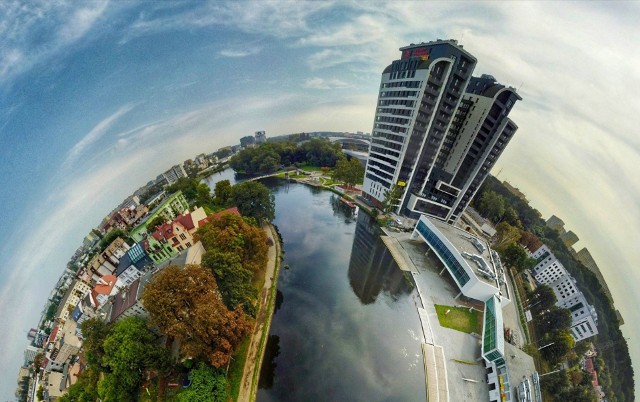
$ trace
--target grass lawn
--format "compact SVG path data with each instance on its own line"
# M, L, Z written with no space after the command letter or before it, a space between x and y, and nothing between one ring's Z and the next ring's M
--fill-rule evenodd
M470 313L468 308L464 308L440 305L435 305L440 325L444 327L467 333L473 333L482 334L482 313L472 309ZM447 310L450 310L448 314L446 314Z
M251 336L247 336L239 346L230 363L227 378L230 385L230 392L232 400L236 401L238 397L243 372Z
M300 169L311 172L322 172L322 167L307 165L302 165L300 168Z

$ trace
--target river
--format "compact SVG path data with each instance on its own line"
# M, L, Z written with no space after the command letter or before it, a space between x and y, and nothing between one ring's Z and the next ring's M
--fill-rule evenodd
M279 276L277 304L272 323L257 396L257 401L425 401L425 382L420 339L421 328L415 305L417 295L384 246L370 217L363 213L357 216L331 192L275 179L263 180L274 192L276 200L276 223L283 238L285 256Z
M416 308L417 292L404 276L380 239L375 222L365 213L356 214L331 192L292 182L271 178L262 180L274 193L276 204L276 223L283 238L285 254L279 277L276 305L261 372L257 398L258 402L315 401L424 401L426 392L421 347L421 327ZM237 181L231 168L207 177L204 181L213 189L218 181L228 179L233 183Z

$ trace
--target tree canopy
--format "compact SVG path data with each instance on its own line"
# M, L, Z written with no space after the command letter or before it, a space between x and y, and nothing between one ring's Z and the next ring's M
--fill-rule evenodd
M500 251L500 255L502 262L508 266L515 268L519 272L523 272L527 269L532 268L535 264L535 260L529 257L526 251L519 244L515 243L511 243L504 247Z
M361 162L356 158L340 158L336 163L334 172L333 177L335 180L340 181L350 186L360 183L362 183L364 175L364 168Z
M228 398L227 387L227 380L224 374L214 369L202 362L200 362L196 368L189 373L191 383L190 387L178 394L178 402L226 402Z
M198 265L187 265L184 269L174 266L167 267L155 276L144 290L143 299L145 308L149 311L151 320L164 333L174 337L180 341L182 354L186 357L206 359L213 367L220 367L228 363L230 358L243 338L250 331L251 326L244 312L239 307L232 311L228 310L221 300L215 279L210 271Z
M213 204L219 207L227 207L231 205L233 193L233 188L229 180L221 180L215 184Z
M491 191L485 191L481 196L479 201L476 206L481 214L494 222L498 222L502 217L505 212L505 202L504 198L495 192Z
M104 341L104 354L102 358L103 365L109 369L105 371L104 378L98 382L98 393L103 401L132 401L136 400L138 388L144 377L145 369L156 369L160 371L166 371L170 365L168 350L155 344L155 336L149 329L145 320L139 317L128 317L116 323L111 331Z
M167 193L174 193L180 190L191 207L211 205L213 202L213 198L211 194L211 191L207 184L202 182L195 178L189 178L181 177L177 181L166 188Z
M553 307L557 302L557 298L553 290L550 286L546 285L539 285L531 295L529 301L529 305L531 309L535 312L541 312L549 309Z
M230 159L230 166L238 173L253 175L257 175L275 172L282 166L289 166L295 164L305 164L319 167L324 166L334 167L342 155L341 145L333 143L325 139L311 139L300 144L286 141L282 142L268 142L257 147L244 149Z
M275 217L275 197L265 185L256 181L247 181L233 186L232 196L231 201L232 205L236 205L243 216L254 218L258 224L268 221L272 221Z
M394 184L390 189L384 192L383 210L386 214L392 212L396 210L398 206L403 193L403 187Z
M263 270L266 264L268 247L266 234L262 229L249 224L243 218L229 214L202 226L197 233L197 237L202 243L206 251L202 260L203 266L211 270L216 280L224 302L228 308L234 309L241 304L246 313L252 315L256 314L254 306L257 298L257 291L251 282L256 272Z

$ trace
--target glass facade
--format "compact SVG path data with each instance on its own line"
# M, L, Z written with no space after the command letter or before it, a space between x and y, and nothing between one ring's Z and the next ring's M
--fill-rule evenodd
M436 234L432 232L426 224L421 219L416 227L418 231L425 239L431 247L438 255L461 288L469 282L470 277L448 248Z
M503 352L504 346L501 310L501 307L495 296L491 296L485 303L485 307L483 331L483 348L482 352L484 357L488 360L493 362L499 366L503 361L504 354Z

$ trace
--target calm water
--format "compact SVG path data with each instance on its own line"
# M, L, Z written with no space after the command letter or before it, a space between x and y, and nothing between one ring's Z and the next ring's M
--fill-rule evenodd
M418 337L420 326L415 304L416 292L408 283L385 248L366 214L355 217L350 209L342 204L333 193L293 183L289 184L276 180L264 180L276 195L276 222L284 240L285 258L280 275L278 297L268 342L257 399L262 402L273 401L425 401L425 384L420 341Z
M237 181L235 176L235 172L230 168L228 168L220 172L215 173L203 179L202 182L206 183L211 189L213 191L217 182L224 180L229 180L231 184L235 184Z

